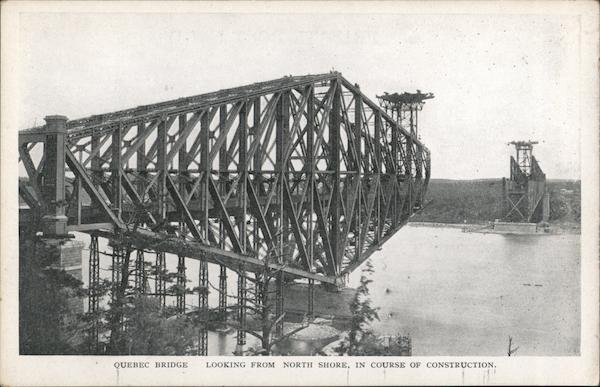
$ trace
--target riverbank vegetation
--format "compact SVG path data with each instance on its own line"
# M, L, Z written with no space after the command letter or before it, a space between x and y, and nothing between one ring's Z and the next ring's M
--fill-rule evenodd
M420 222L461 223L486 223L502 217L502 179L461 180L431 179L427 193L425 208L411 218L411 221ZM548 180L547 184L550 192L550 223L579 224L581 215L581 185L579 180Z
M411 356L412 352L412 344L409 336L379 336L372 330L371 323L379 319L378 308L371 305L369 286L374 281L370 278L373 272L373 267L370 261L367 261L361 272L360 283L350 304L350 308L352 315L348 331L344 333L338 341L333 343L329 346L334 350L337 355L358 356Z

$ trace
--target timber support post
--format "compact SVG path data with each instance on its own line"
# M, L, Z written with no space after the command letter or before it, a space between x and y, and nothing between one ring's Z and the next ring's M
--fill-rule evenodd
M98 316L100 296L99 292L100 280L100 268L99 255L98 236L92 235L91 237L89 251L89 274L88 297L88 313L92 319L91 326L89 333L90 347L89 349L91 354L98 354L99 348L99 316Z
M111 271L112 289L111 293L113 302L116 300L117 296L118 288L121 281L121 273L123 261L122 247L116 244L112 244L112 260Z
M227 268L223 265L219 265L220 272L219 273L219 317L221 321L226 321L227 317Z
M283 334L283 318L279 318L284 314L284 293L285 275L283 271L281 271L277 273L276 282L276 306L275 317L277 321L275 332L276 336L280 338Z
M185 313L186 305L186 284L187 280L186 277L186 273L185 256L178 256L177 277L177 296L176 305L178 313L182 314Z
M142 249L138 249L136 254L135 267L134 285L136 290L141 294L145 294L146 290L146 280L145 263L144 252Z
M156 259L155 270L156 274L155 279L155 294L158 299L160 306L163 307L166 305L166 294L165 273L166 269L165 254L164 252L156 251Z
M208 296L208 287L209 283L208 272L208 264L205 257L199 261L199 300L198 311L200 319L199 330L198 355L205 356L208 354L208 332L207 327L209 319Z
M237 310L239 327L238 327L236 339L237 340L236 347L236 351L235 351L237 355L243 355L244 349L246 342L246 296L247 298L246 289L246 271L244 266L240 264L238 275L238 294L237 298L238 304Z

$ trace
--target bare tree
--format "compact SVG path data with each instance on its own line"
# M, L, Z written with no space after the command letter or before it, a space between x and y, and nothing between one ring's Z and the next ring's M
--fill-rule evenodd
M512 356L512 354L516 352L519 348L518 346L513 349L512 348L512 338L513 337L509 336L508 350L507 354L509 355L507 356Z

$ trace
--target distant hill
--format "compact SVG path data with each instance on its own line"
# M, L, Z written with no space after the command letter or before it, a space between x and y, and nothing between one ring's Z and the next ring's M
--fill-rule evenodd
M439 179L430 179L426 200L427 205L423 210L410 219L412 221L450 223L484 223L502 217L502 179L459 180ZM547 180L550 196L550 222L580 223L581 209L581 185L579 180L553 180Z

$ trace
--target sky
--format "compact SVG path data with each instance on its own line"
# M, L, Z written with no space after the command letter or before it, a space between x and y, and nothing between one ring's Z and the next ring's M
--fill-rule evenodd
M570 15L480 14L393 14L388 13L334 14L160 13L21 13L19 32L19 129L43 124L43 116L57 114L76 118L292 75L323 73L335 69L372 99L383 92L421 91L435 93L435 99L427 101L419 120L421 138L432 152L432 177L455 179L497 178L509 175L509 157L514 151L506 143L513 140L538 140L534 153L548 178L578 179L580 175L580 87L579 18Z

